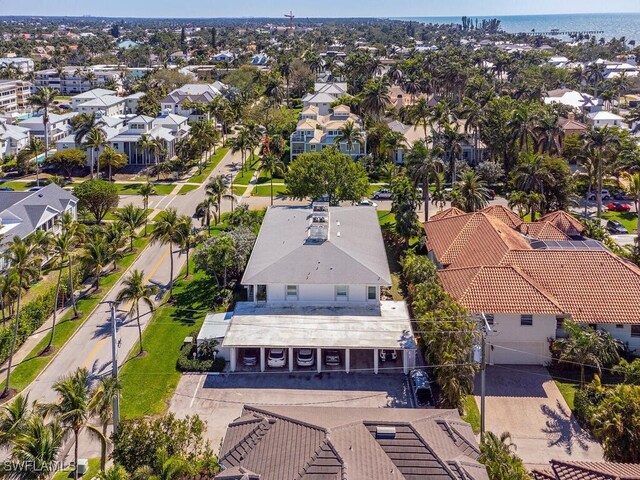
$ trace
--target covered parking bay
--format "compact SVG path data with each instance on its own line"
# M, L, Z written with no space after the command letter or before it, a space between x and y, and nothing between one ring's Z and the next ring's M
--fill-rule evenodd
M378 373L382 370L407 373L415 364L416 347L405 302L380 302L380 304L363 307L262 306L251 303L238 303L221 346L229 351L229 366L231 373L238 370L245 352L254 349L259 352L257 366L263 373L268 367L267 355L271 348L284 348L286 356L286 371L344 371L348 373L357 371ZM298 349L312 349L315 359L313 367L297 367L296 360ZM340 358L339 365L325 365L327 350L337 350ZM381 362L381 350L396 352L397 360Z

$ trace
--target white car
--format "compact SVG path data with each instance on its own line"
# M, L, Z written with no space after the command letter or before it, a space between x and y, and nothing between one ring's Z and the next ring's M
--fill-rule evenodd
M363 199L357 204L360 206L369 206L375 208L377 208L378 205L374 202L371 200L367 199Z
M375 200L380 200L378 199L387 200L392 199L393 195L392 191L387 189L380 189L382 190L375 191L371 197Z
M314 365L314 350L310 349L299 349L297 352L297 356L296 361L298 366L303 367L310 367Z
M281 348L274 348L269 350L267 361L267 366L274 368L280 368L285 367L286 363L286 357L285 350Z
M397 354L396 350L380 350L379 355L381 361L384 362L389 361L393 361L397 360Z

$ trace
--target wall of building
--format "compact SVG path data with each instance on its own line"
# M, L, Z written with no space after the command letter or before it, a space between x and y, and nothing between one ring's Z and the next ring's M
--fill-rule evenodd
M613 338L623 342L630 350L636 354L640 354L640 337L637 336L631 337L631 325L627 324L615 325L617 324L598 324L597 328L609 332Z
M487 336L488 359L490 363L505 364L546 364L550 355L548 339L555 338L556 330L556 315L533 315L533 321L531 326L522 326L520 314L494 314L493 332Z
M292 297L286 298L286 284L269 284L267 287L267 303L295 303L316 304L337 303L336 296L336 286L332 284L308 284L298 285L298 294L297 298ZM348 285L348 303L367 303L367 285ZM379 298L379 287L375 298Z

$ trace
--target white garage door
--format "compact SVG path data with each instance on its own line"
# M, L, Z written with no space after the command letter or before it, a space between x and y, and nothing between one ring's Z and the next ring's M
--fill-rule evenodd
M548 360L549 353L547 342L498 342L488 346L489 354L488 359L490 364L512 364L535 365L544 365Z

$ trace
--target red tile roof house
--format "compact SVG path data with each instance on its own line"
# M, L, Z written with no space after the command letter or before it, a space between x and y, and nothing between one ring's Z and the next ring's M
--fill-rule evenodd
M221 480L395 480L421 479L488 480L486 468L478 462L479 448L470 426L461 420L456 410L377 408L263 406L259 407L245 405L241 416L229 424L220 452L219 461L223 469L215 478Z
M640 480L640 464L611 463L607 462L571 462L552 460L549 468L543 469L536 469L532 471L532 478L535 480Z
M507 364L546 364L550 359L549 340L562 335L561 325L565 318L606 330L636 353L640 353L640 303L636 300L640 289L640 269L610 252L599 242L579 237L584 230L580 222L564 212L553 212L532 223L522 222L516 214L504 207L493 206L479 212L467 214L458 210L448 210L438 214L425 224L428 252L439 268L439 275L444 289L474 314L484 313L496 332L488 337L490 363Z

